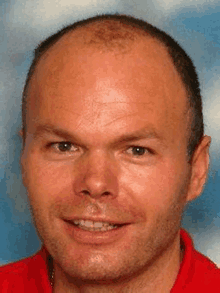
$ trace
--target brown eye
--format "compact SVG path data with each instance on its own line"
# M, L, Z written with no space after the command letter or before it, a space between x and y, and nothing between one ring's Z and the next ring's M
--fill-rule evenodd
M73 145L69 142L59 142L57 147L59 151L63 152L70 151L72 146Z
M135 147L131 147L128 149L128 153L131 155L136 156L143 156L148 150L146 148L142 147L134 146Z
M70 142L66 141L61 141L63 142L59 142L50 144L50 148L51 147L58 152L63 152L61 153L70 152L76 152L78 149L75 145Z
M142 147L133 147L132 150L133 155L138 156L144 155L146 151L146 149Z

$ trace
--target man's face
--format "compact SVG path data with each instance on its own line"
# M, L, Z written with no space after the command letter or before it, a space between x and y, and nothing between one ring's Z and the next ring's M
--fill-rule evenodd
M190 168L187 162L187 110L186 95L180 79L162 46L150 39L138 42L126 53L101 51L94 48L83 47L64 37L41 59L30 85L27 121L27 137L22 159L24 178L29 194L37 229L49 252L65 273L79 279L111 279L127 276L143 271L166 252L178 245L178 235L182 211L187 200L190 178ZM114 223L116 227L102 227L103 232L76 226L77 220Z

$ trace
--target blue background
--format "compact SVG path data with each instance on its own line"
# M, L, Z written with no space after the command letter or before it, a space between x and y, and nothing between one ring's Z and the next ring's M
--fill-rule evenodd
M29 0L0 1L1 26L0 35L0 173L0 229L1 233L0 250L0 264L7 263L30 255L40 248L41 244L33 226L26 192L22 184L19 160L21 149L21 140L18 134L21 124L21 94L28 68L31 62L33 49L41 41L64 26L81 19L103 13L123 13L132 15L146 20L167 32L179 42L192 58L198 71L202 91L204 107L205 129L207 134L212 136L211 157L211 163L208 181L201 197L188 206L184 214L183 225L192 235L197 249L207 255L220 266L220 198L219 194L220 188L220 92L220 1L203 1L197 0L179 1L160 0L154 1L138 0L134 1L130 0L82 0L78 1L62 0L47 1L41 0L37 1Z

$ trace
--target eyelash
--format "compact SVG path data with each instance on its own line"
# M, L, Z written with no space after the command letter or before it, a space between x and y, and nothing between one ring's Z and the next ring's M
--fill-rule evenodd
M153 154L153 152L148 148L140 146L131 146L126 150L133 149L131 150L138 149L142 151L143 151L143 154L142 152L140 156L140 154L135 154L137 155L133 154L135 157L141 157L147 154Z
M62 142L57 142L51 143L47 145L47 148L54 148L56 152L63 154L68 153L73 153L77 151L78 148L72 143L68 141L60 141ZM138 149L141 150L141 154L133 154L133 156L137 158L138 157L143 157L143 156L148 154L151 155L155 153L150 149L142 146L132 145L134 146L129 146L126 150L127 153L131 148L132 152L134 149ZM65 144L71 147L74 147L76 150L72 151L68 150L63 150L62 152L59 148L59 146L63 145Z
M76 151L72 151L66 150L62 151L59 149L58 148L60 146L65 144L70 146L71 147L73 146L77 149L77 147L75 145L68 141L60 141L62 142L57 142L51 143L47 145L47 148L54 148L55 150L56 151L62 153L73 152L77 151L75 150ZM56 147L57 146L57 149Z

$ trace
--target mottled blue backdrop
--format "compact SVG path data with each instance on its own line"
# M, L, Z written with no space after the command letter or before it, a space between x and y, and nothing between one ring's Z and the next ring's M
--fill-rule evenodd
M144 19L166 31L179 42L193 59L198 71L201 84L204 105L205 127L206 133L212 136L210 175L204 191L200 198L189 205L184 214L183 225L193 236L197 248L220 266L220 158L220 56L220 6L219 1L181 0L158 0L154 1L138 0L79 0L60 0L48 1L12 0L10 1L0 1L1 26L0 35L0 166L0 229L1 233L0 250L0 264L8 263L32 254L40 248L41 244L32 223L26 192L22 184L19 163L19 158L21 150L21 140L18 135L21 124L21 95L27 71L33 56L32 53L35 46L45 38L64 26L81 19L103 13L126 13Z

